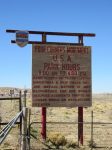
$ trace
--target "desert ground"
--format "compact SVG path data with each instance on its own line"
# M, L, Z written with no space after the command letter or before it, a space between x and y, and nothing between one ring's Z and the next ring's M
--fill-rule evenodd
M111 150L112 142L112 93L100 93L94 94L94 92L92 98L93 104L92 102L92 107L84 108L84 145L79 147L78 148L77 136L78 132L77 128L78 116L78 112L76 107L74 108L66 107L58 108L52 107L54 108L47 108L47 141L44 145L41 136L41 108L33 107L32 109L31 104L31 91L29 88L27 91L27 107L31 109L31 114L30 116L31 122L39 122L35 124L32 124L31 128L31 132L34 136L35 137L31 137L31 143L30 145L32 150L51 149L49 148L56 149L55 146L51 145L53 143L49 143L49 138L52 142L53 138L57 141L56 136L59 135L62 139L63 137L67 144L59 147L59 149L63 150L66 149L82 149L87 150L92 149L107 150ZM17 114L19 106L17 101L6 100L4 101L0 101L0 112L1 122L8 122ZM21 138L19 134L19 125L15 125L5 140L0 146L0 150L19 150ZM3 94L8 95L11 88L0 88L0 94ZM95 148L91 148L91 138L93 134L93 146ZM15 88L16 94L18 94L20 89ZM93 110L93 128L92 127L92 119L91 115ZM0 130L4 127L2 126L1 125ZM68 143L68 147L66 146ZM92 128L93 130L92 134ZM23 94L23 89L22 92Z

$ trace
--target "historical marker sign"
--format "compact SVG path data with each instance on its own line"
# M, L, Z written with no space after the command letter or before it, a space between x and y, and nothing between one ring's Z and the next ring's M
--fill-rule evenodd
M91 97L92 93L91 84L91 47L85 46L60 45L37 44L33 45L32 58L32 104L35 108L36 106L41 107L69 107L80 106L78 107L85 106L91 106L92 102Z
M28 43L28 31L17 31L16 34L16 42L18 46L23 47L27 45Z

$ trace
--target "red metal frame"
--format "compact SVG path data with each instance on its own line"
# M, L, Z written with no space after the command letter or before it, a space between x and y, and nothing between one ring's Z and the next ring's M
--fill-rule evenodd
M82 146L83 144L83 107L78 107L78 144L79 142Z
M41 112L42 119L41 121L42 123L42 130L41 131L42 137L45 141L46 139L46 107L42 107L42 112L41 110L42 114Z
M66 36L86 36L93 37L96 35L93 33L75 33L61 32L53 32L39 31L28 31L30 35L31 34L39 34L44 35L42 34L49 35L53 35ZM18 31L21 31L19 30L12 30L9 29L5 31L9 33L14 33Z
M42 115L41 113L42 119L41 123L42 121L42 130L41 128L42 139L46 140L46 111L47 111L46 107L42 107L41 111ZM46 42L46 35L44 34L42 34L42 43L45 44Z

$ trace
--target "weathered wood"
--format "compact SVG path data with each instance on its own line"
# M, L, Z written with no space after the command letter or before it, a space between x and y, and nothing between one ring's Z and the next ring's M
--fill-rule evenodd
M78 107L87 106L91 106L91 100L92 102L91 95L91 47L87 46L79 46L51 45L45 44L41 45L37 44L39 45L33 45L32 52L32 106L35 107L71 107L76 106L74 107L80 106Z
M10 97L6 96L8 97L3 96L1 98L0 96L0 101L5 100L19 100L21 98L19 97L12 97L8 96Z
M27 90L24 90L24 95L23 102L22 106L25 107L26 107L26 96Z
M24 107L23 106L23 111L22 124L22 137L21 146L21 150L26 150L27 146L27 122L28 112L28 108Z

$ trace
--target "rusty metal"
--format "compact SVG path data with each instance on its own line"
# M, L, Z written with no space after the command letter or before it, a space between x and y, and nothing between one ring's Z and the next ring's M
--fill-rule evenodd
M40 34L44 35L42 34L49 35L53 35L66 36L82 36L95 37L95 34L93 33L75 33L61 32L53 32L39 31L28 31L30 35L31 34ZM20 30L13 30L7 29L6 32L10 33L14 33Z
M83 43L74 43L60 42L47 42L45 43L37 41L29 41L28 44L49 44L62 45L72 45L79 46L83 46ZM12 42L13 44L17 42L15 40L11 40L11 44Z
M83 107L78 107L78 144L79 142L82 146L83 144Z
M41 134L43 139L46 140L46 107L42 107L42 127Z
M42 119L41 117L42 121L42 127L41 132L43 140L46 140L46 111L47 111L46 107L42 107L41 110L41 115ZM43 33L42 36L42 43L45 44L47 39L46 38L46 34Z
M57 44L60 45L58 44L67 45L74 45L83 46L83 37L93 37L97 36L93 33L75 33L61 32L53 32L39 31L28 31L30 35L31 34L38 34L42 35L42 42L38 41L28 41L28 44L46 44L44 43L51 44ZM77 36L78 38L78 43L74 43L60 42L48 42L46 41L47 37L47 35L52 35L56 36L54 35L63 36ZM5 31L8 33L15 33L20 30L11 30L9 29ZM15 40L11 40L11 43L16 43L16 41Z

